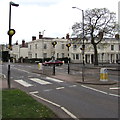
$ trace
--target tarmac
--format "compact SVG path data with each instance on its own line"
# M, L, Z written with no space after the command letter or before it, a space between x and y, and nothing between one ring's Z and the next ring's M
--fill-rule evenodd
M77 83L81 84L85 84L98 85L111 85L118 84L118 82L116 81L108 80L110 79L103 81L105 80L101 81L99 78L99 80L94 78L95 79L89 79L88 77L84 77L83 79L83 77L79 75L75 75L64 73L57 73L54 75L45 73L41 70L37 70L37 68L35 71L35 69L30 72L33 72L39 74L42 76L50 76L48 77L59 79L64 81ZM1 77L0 78L0 88L3 89L7 89L8 87L8 85L7 78L4 78L3 76ZM12 87L14 87L13 85Z

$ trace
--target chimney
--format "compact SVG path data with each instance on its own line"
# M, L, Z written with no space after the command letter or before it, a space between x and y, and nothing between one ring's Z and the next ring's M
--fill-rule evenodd
M66 39L69 39L69 33L66 34Z
M42 36L40 31L39 33L39 39L42 39L43 35Z
M22 47L25 47L25 40L22 40Z
M32 41L36 40L36 36L32 36Z

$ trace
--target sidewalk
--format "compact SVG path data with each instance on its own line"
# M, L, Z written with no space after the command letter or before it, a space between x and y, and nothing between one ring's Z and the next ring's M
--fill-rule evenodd
M94 77L93 79L90 78L86 76L84 78L84 82L81 74L81 76L79 75L75 75L64 73L58 73L57 71L55 75L49 74L47 73L49 72L44 72L44 73L40 70L34 70L31 72L37 73L42 75L47 76L58 79L65 81L78 83L82 84L86 84L99 85L113 85L119 83L117 81L113 81L108 79L108 81L100 81L100 78L99 80Z

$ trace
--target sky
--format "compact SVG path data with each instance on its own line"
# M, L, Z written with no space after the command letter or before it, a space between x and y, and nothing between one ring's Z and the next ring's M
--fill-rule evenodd
M27 42L33 41L32 40L32 36L36 36L37 40L40 32L42 33L44 37L60 38L65 37L67 33L72 34L72 25L77 22L82 21L82 13L81 11L77 9L73 9L72 7L77 7L83 10L89 9L100 8L108 8L111 12L115 12L117 18L118 10L118 2L119 0L71 0L13 0L11 1L19 5L19 7L12 6L11 11L12 16L11 17L11 29L15 29L16 33L15 34L12 38L12 43L14 44L17 40L20 45L23 39ZM7 32L9 28L9 2L12 0L0 0L0 29L1 27L0 34L0 44L8 44L9 38L7 34Z

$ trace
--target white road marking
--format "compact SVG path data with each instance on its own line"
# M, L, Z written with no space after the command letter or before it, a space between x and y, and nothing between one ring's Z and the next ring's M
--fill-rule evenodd
M90 89L104 94L108 94L109 93L99 90L98 90L94 88L89 87L84 85L81 85L82 87Z
M113 94L109 93L109 95L117 97L120 97L120 95Z
M61 107L62 110L68 114L71 118L76 119L78 118L66 109L67 108Z
M68 86L71 87L76 87L78 85L70 85L72 86Z
M114 88L110 88L108 89L115 90L120 89L120 87L112 87Z
M31 80L38 83L42 85L53 84L47 81L42 80L37 78L30 78L30 80Z
M42 91L47 92L52 91L52 89L51 89L47 89Z
M61 80L49 77L47 77L45 78L51 81L58 82L59 83L60 82L64 82L62 81Z
M66 88L64 87L59 87L55 89L57 89L58 90Z
M16 68L13 68L23 72L29 73L31 72L28 72L28 71Z
M69 115L70 117L76 120L80 120L78 118L65 108L61 106L60 105L48 100L41 97L37 95L34 94L39 92L37 91L34 92L30 92L31 95L35 96L35 97L40 99L55 106L59 108Z
M98 90L94 88L89 87L84 85L81 85L82 87L96 91L101 93L113 96L118 97L120 97L120 95L113 94L109 93L99 90Z
M28 87L33 86L33 85L26 82L27 81L19 80L13 80L15 81L24 86L24 87Z

